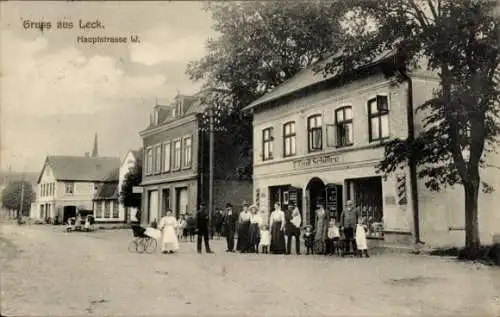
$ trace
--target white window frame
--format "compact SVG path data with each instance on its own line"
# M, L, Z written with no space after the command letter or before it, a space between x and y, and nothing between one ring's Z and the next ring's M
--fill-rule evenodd
M306 118L307 132L307 152L310 153L322 151L324 148L323 139L323 135L324 115L321 113L315 113L310 115ZM314 130L319 131L320 135L320 146L318 147L313 147L313 140L311 140L314 135ZM318 117L319 118L320 124L318 125L315 123L314 126L310 125L310 121L314 118L315 119L314 121L316 122Z
M267 127L263 129L262 130L262 161L266 161L274 159L273 158L274 136L273 137L274 127ZM265 133L268 132L268 134Z
M144 159L145 165L145 175L150 175L152 174L153 162L153 148L154 147L150 146L146 148L145 155L145 161ZM151 156L150 154L151 152Z
M338 107L334 109L335 133L335 141L336 139L335 146L338 147L346 147L354 145L354 131L353 116L354 118L353 112L353 108L351 104L346 104ZM339 133L340 131L340 127L346 125L350 125L352 137L349 143L343 143L344 140L340 137ZM346 109L350 109L351 116L349 119L345 119ZM341 112L343 117L340 121L337 114Z
M171 168L171 164L172 144L169 140L168 142L163 143L162 151L163 155L162 169L164 173L169 172L170 172Z
M183 137L182 144L182 162L183 168L190 168L192 163L193 151L193 140L191 134L187 136ZM190 143L189 147L186 146L186 142L188 139ZM189 149L189 156L186 152L187 149Z
M368 137L369 143L382 142L390 138L390 124L391 102L390 97L388 93L378 93L371 96L367 99L366 104L366 113L368 121ZM387 98L387 112L381 115L377 111L377 115L371 115L370 102L377 99L379 96ZM379 134L378 138L373 138L372 134L371 119L373 118L378 118L379 130ZM383 116L387 116L387 136L381 136L382 131L381 118Z
M75 185L75 183L73 182L65 182L65 194L68 195L74 195ZM67 190L70 188L71 188L71 190Z
M161 173L162 157L162 151L161 144L158 144L154 146L154 152L153 154L154 158L153 160L154 164L154 174L159 174ZM159 158L158 156L159 153Z
M177 138L172 141L172 150L173 156L172 154L173 160L172 172L173 171L177 171L181 169L182 159L182 140L181 138ZM179 153L176 153L176 147L175 147L178 142L179 144ZM178 162L178 166L177 164Z
M289 121L283 124L283 157L289 157L294 156L297 154L296 143L297 136L296 131L296 121ZM286 129L289 125L291 130L287 133ZM287 145L289 142L289 147L287 152Z

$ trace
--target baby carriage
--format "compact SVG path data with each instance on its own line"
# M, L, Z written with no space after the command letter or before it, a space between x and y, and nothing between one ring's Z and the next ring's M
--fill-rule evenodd
M161 233L159 230L152 228L145 228L136 225L132 227L134 239L129 245L129 251L142 253L145 252L151 253L155 251L157 247L157 239L161 238Z

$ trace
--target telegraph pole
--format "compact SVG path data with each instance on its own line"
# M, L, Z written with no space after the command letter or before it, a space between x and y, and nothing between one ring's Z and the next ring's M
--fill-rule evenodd
M21 182L21 189L20 200L20 204L18 210L18 215L17 219L19 226L21 223L22 215L23 211L24 193L24 183L25 175L23 171L23 174Z
M214 119L213 108L212 106L208 109L209 117L209 207L208 205L209 211L209 232L212 237L212 225L213 203L213 196L214 168Z

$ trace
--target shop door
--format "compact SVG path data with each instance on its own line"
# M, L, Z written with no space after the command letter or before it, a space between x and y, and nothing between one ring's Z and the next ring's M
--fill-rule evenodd
M148 208L149 220L150 224L154 219L155 221L155 218L158 223L160 217L159 213L158 198L158 191L154 190L149 192L149 197L148 201L149 203Z
M176 191L176 214L175 212L176 217L178 217L183 214L186 214L188 206L188 191L187 187L182 187L184 188L177 188Z
M309 210L309 224L315 227L316 215L315 211L319 205L325 206L326 194L325 185L321 179L314 177L309 182L307 186L309 205L310 205Z

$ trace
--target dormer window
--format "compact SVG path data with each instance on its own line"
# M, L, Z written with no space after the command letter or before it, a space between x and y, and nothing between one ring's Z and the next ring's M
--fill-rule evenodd
M176 103L176 109L175 113L176 112L178 116L182 116L183 112L183 104L182 100L177 100Z

